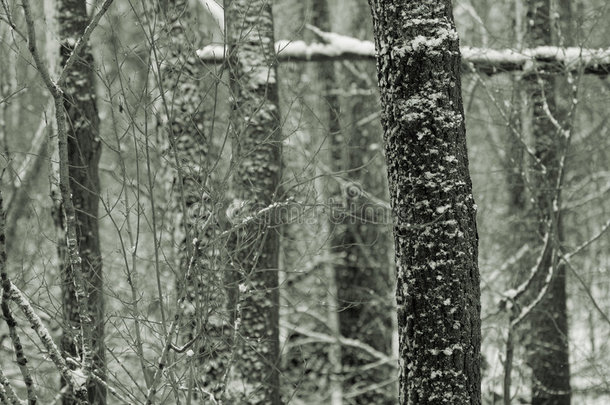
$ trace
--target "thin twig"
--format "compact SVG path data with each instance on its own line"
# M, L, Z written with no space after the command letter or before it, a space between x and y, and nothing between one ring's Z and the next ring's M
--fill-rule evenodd
M604 320L610 325L610 318L602 309L593 296L592 293L582 278L575 269L570 261L570 255L565 255L560 252L559 257L566 263L568 267L579 282L582 286L585 292L588 296L596 309Z

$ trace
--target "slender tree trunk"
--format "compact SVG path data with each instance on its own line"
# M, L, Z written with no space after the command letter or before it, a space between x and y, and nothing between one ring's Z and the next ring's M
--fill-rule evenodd
M511 77L512 89L511 109L506 137L504 168L506 176L508 196L507 215L509 234L505 241L506 260L520 250L531 234L527 226L528 222L526 216L527 211L528 191L525 173L523 142L527 142L527 109L526 96L521 82L521 78L515 75ZM520 336L512 326L512 322L518 314L518 308L512 306L509 316L509 322L506 339L503 386L503 405L510 405L512 400L512 372L517 344L520 340ZM523 21L524 17L522 0L514 0L513 41L517 50L522 50L524 32ZM517 261L509 270L511 284L516 286L523 282L525 277L529 276L527 270L533 265L533 260L529 260L532 254L524 254L526 258Z
M331 77L328 81L331 85L326 90L328 104L336 115L341 107L341 125L331 126L330 138L331 160L329 165L333 172L349 182L337 188L332 198L346 210L344 218L334 217L332 245L334 256L341 336L358 340L383 353L391 354L392 322L393 305L386 300L391 294L391 286L387 248L391 242L373 214L378 211L367 195L384 195L387 191L386 185L378 179L382 174L381 164L374 162L375 148L370 148L382 140L377 136L381 131L376 120L366 123L359 122L377 112L378 102L375 94L351 94L374 87L375 66L368 61L354 63L341 69L339 82L343 84L340 88L347 95L340 99L330 91L337 90L337 78ZM343 375L344 380L343 391L350 396L348 404L395 404L396 391L392 389L394 368L388 364L369 369L363 367L375 361L361 350L345 346L342 351ZM365 1L358 1L341 17L340 32L352 32L361 40L370 31L373 23L365 22L370 12ZM317 9L313 7L314 24L325 31L333 31L328 22L323 21L320 12L324 9L317 7L319 24L315 20Z
M239 213L250 215L276 201L280 193L279 184L281 173L281 133L279 115L277 81L271 1L266 0L232 0L225 4L226 34L228 45L228 65L232 98L232 113L230 118L234 171L232 185L235 199L230 217L236 223L241 222ZM271 212L236 231L236 238L232 260L234 268L230 307L234 312L236 336L235 343L235 360L232 366L229 384L239 398L236 402L247 404L279 404L279 307L278 272L279 234L275 213Z
M330 400L330 405L341 405L343 401L342 347L338 339L341 335L340 312L343 306L339 304L338 287L338 267L335 263L342 257L341 247L336 243L337 223L331 219L336 217L332 215L328 228L329 232L336 235L330 239L332 258L326 266L326 273L328 285L327 297L328 313L328 326L333 336L337 337L336 341L330 344L328 348ZM326 110L328 114L328 124L327 141L330 147L329 159L331 170L336 171L342 170L344 159L342 155L342 138L340 122L340 108L339 97L331 92L337 89L337 77L333 61L319 62L315 67L318 80L321 86L321 90L324 95L322 99L322 111ZM331 25L329 19L328 0L313 0L311 4L311 21L313 25L324 31L331 31ZM338 202L341 198L340 188L332 178L326 187L326 202Z
M377 56L378 78L382 103L382 118L391 203L395 220L394 231L396 252L398 321L400 340L400 404L480 404L480 293L477 261L478 241L475 216L476 212L468 166L460 73L460 55L450 0L422 0L410 2L371 0Z
M86 280L85 291L88 303L88 315L93 321L92 339L91 345L94 373L105 381L104 308L102 270L98 223L98 203L100 187L98 173L98 167L101 151L101 145L99 137L99 120L96 102L92 53L87 45L66 78L64 86L64 104L68 125L68 159L70 182L73 203L76 211L77 242L82 262L83 280ZM60 61L65 63L89 21L86 10L85 2L74 0L62 0L57 3L60 39ZM62 278L64 318L69 326L79 322L77 297L64 246L60 246L63 280ZM106 404L106 387L102 384L91 379L87 385L90 404ZM64 329L62 340L62 349L70 356L78 359L79 343L75 341L76 335L69 329ZM72 404L77 402L70 394L63 397L63 404ZM57 225L63 223L63 219L58 218Z
M547 275L550 268L554 266L554 274L545 296L532 312L529 321L528 362L532 370L532 405L569 405L571 396L566 297L566 268L558 262L556 252L551 252L542 262L540 274ZM565 126L555 99L556 95L555 79L551 73L540 70L536 74L525 78L528 86L533 115L532 120L532 133L536 156L544 167L534 163L532 179L534 184L532 188L534 204L531 220L538 222L539 241L547 230L548 221L552 221L554 225L551 230L554 239L560 244L563 239L563 233L559 211L555 210L554 205L560 206L557 185L561 183L561 157L564 152L566 140L562 132L556 128L549 113ZM528 0L527 5L527 28L526 39L528 46L538 46L551 45L555 42L551 21L551 0ZM544 282L541 277L533 285L535 292L543 288Z

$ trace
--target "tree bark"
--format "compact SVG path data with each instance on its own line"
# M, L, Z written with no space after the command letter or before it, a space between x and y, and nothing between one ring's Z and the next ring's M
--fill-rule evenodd
M189 344L195 355L193 365L202 384L195 384L192 377L188 380L189 392L201 388L215 395L220 395L229 353L227 345L225 314L226 299L222 283L221 267L217 257L214 237L217 232L216 222L210 219L213 203L210 188L209 158L210 140L206 134L206 88L205 73L199 60L195 57L194 52L200 39L196 31L192 29L195 19L186 0L163 1L161 12L164 18L162 46L159 50L162 55L161 84L162 95L160 108L164 117L165 149L167 153L166 161L172 177L167 180L171 197L168 208L178 259L177 293L182 310L180 333L183 344ZM195 393L196 398L203 396Z
M231 108L230 127L232 142L234 172L232 186L235 199L230 219L237 223L241 222L246 216L272 204L278 198L281 172L281 139L271 3L267 0L232 0L225 4L226 30L228 45L228 67L231 92ZM279 306L278 273L279 233L273 210L268 214L236 230L232 260L234 266L231 281L230 307L233 311L236 334L235 345L235 360L232 365L229 384L238 398L237 402L247 404L280 404L279 375Z
M88 305L86 317L92 319L91 345L94 373L105 382L104 307L102 269L98 222L98 203L100 187L98 172L98 167L101 151L101 145L99 135L99 120L96 102L93 57L87 44L76 62L70 70L63 85L64 95L64 104L68 126L68 158L70 185L74 207L76 211L77 244L82 262L82 279L86 281L85 289ZM57 3L60 40L60 60L63 65L71 54L77 41L82 35L89 20L84 2L75 0L62 0ZM77 298L69 262L66 258L67 251L63 245L59 247L62 265L63 309L66 325L73 325L79 322ZM106 404L106 387L102 384L90 378L87 384L89 402L93 404ZM77 336L69 328L64 330L62 338L62 348L66 354L74 358L79 358L79 343L75 341ZM62 404L73 404L78 402L71 394L65 394ZM59 226L65 221L59 216L56 221ZM56 210L60 216L62 210Z
M558 262L556 250L559 246L555 245L552 252L545 257L540 267L540 276L532 285L535 292L544 287L544 276L553 268L554 274L549 284L546 295L532 311L529 320L530 329L527 340L528 362L532 371L532 405L569 405L571 400L567 308L566 303L566 268ZM567 148L565 135L554 124L550 114L562 125L566 125L566 114L559 109L555 98L557 93L555 77L543 70L534 75L524 77L529 90L529 100L533 114L531 127L535 153L541 164L533 164L532 189L534 203L532 209L531 220L538 225L538 245L548 228L547 223L552 222L551 231L554 239L560 244L563 239L563 234L560 213L553 205L560 206L560 188L562 172L562 156ZM551 21L552 10L550 0L527 0L527 30L525 38L529 46L551 45L558 40L557 33L553 32Z
M394 233L396 254L398 323L400 340L400 404L480 404L480 296L477 254L476 210L468 167L460 73L460 54L450 0L424 0L405 2L386 0L370 0L373 17L379 83L382 105L382 119L391 203L395 220Z

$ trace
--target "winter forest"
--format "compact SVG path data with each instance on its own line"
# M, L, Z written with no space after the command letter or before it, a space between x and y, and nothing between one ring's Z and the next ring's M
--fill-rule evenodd
M511 405L610 405L610 24L610 3L599 0L0 0L0 404L147 404Z

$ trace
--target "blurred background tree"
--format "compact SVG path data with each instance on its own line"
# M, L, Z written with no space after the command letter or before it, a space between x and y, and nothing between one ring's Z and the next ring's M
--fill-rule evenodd
M90 45L99 119L99 239L104 269L105 333L108 403L121 403L120 397L137 404L155 396L157 403L177 403L189 398L211 403L227 393L224 361L234 362L233 324L222 300L224 276L232 266L230 241L236 223L226 218L230 186L240 159L231 161L229 118L232 103L227 64L200 63L193 56L197 48L210 43L223 44L224 35L204 2L192 0L164 15L156 2L116 2L93 33ZM344 60L324 63L277 62L277 72L283 163L280 202L287 202L279 219L279 370L282 401L292 403L384 403L396 401L397 374L393 251L375 69L373 60ZM501 403L506 380L507 342L511 313L499 308L527 277L543 245L536 222L549 212L549 206L535 201L548 198L549 177L537 175L534 108L537 97L539 117L548 127L543 136L561 136L543 104L562 128L571 132L555 216L562 214L552 241L554 282L565 276L568 335L553 324L552 335L569 348L570 395L572 404L604 404L610 399L608 270L610 237L602 230L610 217L609 196L608 77L573 70L570 84L564 68L552 75L525 77L520 72L464 73L462 78L473 195L477 203L482 302L483 403ZM26 29L19 0L5 0L0 11L0 142L7 227L8 275L27 296L58 343L63 327L58 247L63 244L55 229L50 196L53 158L46 141L53 119L48 94L34 67L22 34ZM521 50L533 44L527 34L530 24L525 1L458 0L452 4L461 46ZM372 21L365 1L328 0L326 17L320 2L276 1L273 8L275 39L323 41L307 24L351 37L372 40ZM571 13L562 12L567 2L556 0L541 17L548 43L587 49L607 48L609 7L603 0L571 1ZM542 301L534 318L520 324L512 342L510 398L531 402L537 378L527 347L532 347L538 316L550 319ZM16 311L18 329L41 402L49 402L59 391L59 377L37 347L24 316ZM27 395L4 321L0 327L1 368L22 399ZM31 0L42 54L59 49L60 34L45 14L42 0ZM517 317L545 283L536 281L517 306ZM198 279L186 279L184 270L197 251ZM168 132L193 134L190 142L169 145ZM207 296L185 294L181 287L196 286L198 292L206 282ZM196 227L206 224L205 233L198 233L199 246L188 245ZM178 31L165 25L168 15L178 21ZM597 235L566 262L564 257ZM100 1L87 3L89 18ZM171 328L176 314L180 314L182 326ZM545 79L544 98L535 93ZM185 305L185 297L195 298L195 305ZM561 146L553 139L547 147Z

